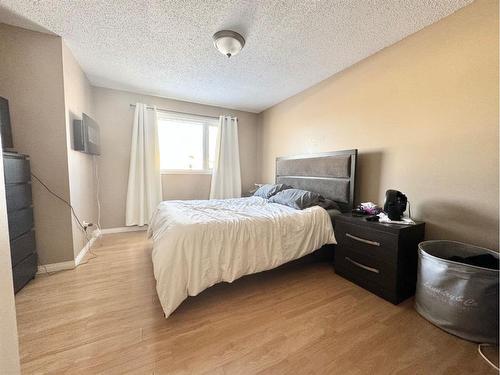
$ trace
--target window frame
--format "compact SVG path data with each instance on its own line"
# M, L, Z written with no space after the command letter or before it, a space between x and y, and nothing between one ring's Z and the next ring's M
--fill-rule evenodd
M203 125L202 156L203 154L203 169L160 169L160 173L163 175L197 174L201 175L212 174L212 170L209 166L209 131L210 127L218 127L219 122L217 117L213 117L173 112L163 111L158 111L158 127L162 126L161 121L178 120L189 122L199 123ZM161 141L160 143L160 155L161 153Z

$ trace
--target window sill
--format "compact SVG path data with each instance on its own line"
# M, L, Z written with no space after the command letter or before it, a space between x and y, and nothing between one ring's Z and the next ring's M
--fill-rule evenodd
M189 169L185 170L161 170L161 175L194 175L211 175L213 171L209 170L194 170Z

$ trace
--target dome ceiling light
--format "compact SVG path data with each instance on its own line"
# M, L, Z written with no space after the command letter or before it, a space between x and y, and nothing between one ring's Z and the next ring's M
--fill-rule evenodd
M216 32L213 36L214 45L218 51L225 55L229 58L239 53L242 49L245 44L245 39L238 33L234 31L228 30L223 30Z

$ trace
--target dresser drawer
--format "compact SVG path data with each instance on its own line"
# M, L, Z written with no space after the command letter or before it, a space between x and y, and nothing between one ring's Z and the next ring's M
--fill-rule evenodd
M349 248L350 250L360 254L366 254L367 257L375 257L388 264L396 264L397 262L398 236L393 234L379 231L369 228L363 227L348 223L342 222L338 222L335 229L335 234L338 244Z
M33 228L33 211L31 207L23 209L14 211L8 213L8 220L9 232L10 240L12 241L23 234L29 231Z
M365 281L370 284L376 284L388 288L395 288L396 283L397 271L396 267L394 265L383 262L379 257L368 256L360 252L352 251L352 249L340 245L336 247L335 262L335 269L337 273L342 273L347 274L355 281Z
M4 168L5 184L12 184L25 183L30 181L30 164L28 159L17 157L4 156Z
M373 263L362 258L355 254L342 252L335 255L335 272L341 276L368 290L373 293L395 304L399 303L397 295L397 289L396 274L395 270L387 265Z
M13 268L13 278L14 288L15 294L25 285L32 279L33 279L37 271L37 254L33 253L15 266Z
M35 233L34 231L30 231L10 242L11 250L11 254L12 266L15 266L24 259L36 251Z
M32 195L31 184L27 183L22 184L10 184L5 187L6 192L6 196L7 210L9 212L20 209L28 207L32 204Z
M340 268L335 272L339 275L361 287L378 296L394 304L397 304L402 301L398 298L397 289L393 286L388 287L388 286L373 281L368 277L366 277L360 274L359 270L352 265L348 264L344 267Z

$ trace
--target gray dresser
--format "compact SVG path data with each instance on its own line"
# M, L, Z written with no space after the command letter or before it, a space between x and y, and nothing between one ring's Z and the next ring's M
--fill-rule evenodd
M37 271L37 258L33 214L31 180L30 165L29 156L11 152L3 152L6 198L12 263L13 273L14 289L16 293L25 286L28 282L34 278Z

